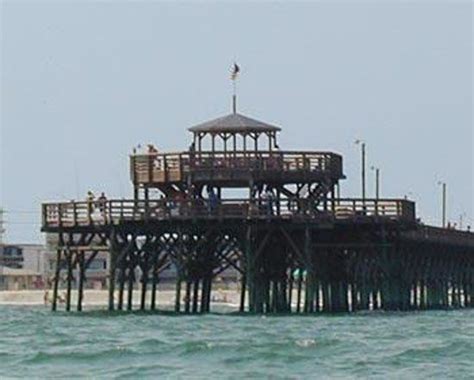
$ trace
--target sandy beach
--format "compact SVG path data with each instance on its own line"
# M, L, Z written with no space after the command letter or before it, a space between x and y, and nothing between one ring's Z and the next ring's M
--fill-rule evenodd
M45 290L19 290L17 291L0 291L0 305L46 305L51 303L52 295L52 290L47 291L47 301L45 301ZM101 307L106 307L108 303L108 290L95 290L89 289L84 291L84 299L83 304L86 308L88 306ZM233 307L238 307L239 303L239 295L238 291L232 290L215 290L212 295L213 299L213 303ZM157 292L157 305L168 307L174 305L175 299L175 294L174 290L163 290ZM138 289L133 292L133 302L135 306L139 305L141 293ZM73 308L77 303L77 290L72 290L72 302ZM60 289L59 294L62 299L65 299L66 293L66 289ZM147 293L147 304L150 304L150 292ZM115 295L116 302L118 298L118 291Z

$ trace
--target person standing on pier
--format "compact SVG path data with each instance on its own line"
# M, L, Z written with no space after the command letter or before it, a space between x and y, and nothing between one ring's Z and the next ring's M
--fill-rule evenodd
M274 196L272 189L270 186L267 186L265 194L266 194L267 206L266 204L267 210L267 216L269 216L273 215Z
M98 199L98 202L100 213L105 223L106 219L106 212L107 198L104 192L102 192Z
M208 186L207 188L208 196L208 201L209 201L208 205L209 209L209 213L213 214L215 211L217 207L217 203L218 201L217 196L213 188L213 187Z
M94 211L94 203L95 197L92 191L89 190L87 193L86 201L87 199L87 205L88 217L91 218Z

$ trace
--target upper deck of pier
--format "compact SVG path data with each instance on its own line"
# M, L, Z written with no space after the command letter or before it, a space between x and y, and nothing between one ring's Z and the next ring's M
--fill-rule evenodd
M233 113L189 128L193 136L192 143L187 151L171 153L163 153L150 146L146 152L134 152L130 157L130 171L132 182L137 186L159 187L165 184L176 184L181 182L204 183L212 182L217 185L238 187L247 186L249 182L258 183L303 183L322 180L337 181L344 178L341 155L330 152L306 151L288 151L280 150L277 139L279 127L253 119L237 113Z

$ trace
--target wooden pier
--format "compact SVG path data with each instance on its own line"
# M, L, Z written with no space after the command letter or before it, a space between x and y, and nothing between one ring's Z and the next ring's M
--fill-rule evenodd
M130 157L130 171L133 188L132 199L91 199L84 201L44 203L42 207L42 231L58 235L57 255L52 308L57 309L59 279L65 271L67 282L65 309L70 311L73 282L78 288L77 310L82 310L83 292L88 266L100 250L109 252L109 310L132 310L133 290L137 281L141 284L140 309L156 310L161 275L166 268L175 267L176 275L174 311L186 313L210 312L211 292L216 278L229 267L240 275L240 311L255 313L297 313L352 312L360 310L403 310L474 307L474 233L424 226L416 217L415 203L405 199L349 199L339 197L339 182L344 179L342 156L329 152L281 151L276 143L280 128L234 113L224 117L190 128L194 138L188 152L162 153L150 146L146 152L135 152ZM228 196L230 192L239 192L239 197Z

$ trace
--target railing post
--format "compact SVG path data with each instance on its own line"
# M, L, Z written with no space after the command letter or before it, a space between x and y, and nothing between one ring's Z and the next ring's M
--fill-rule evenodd
M61 227L62 227L63 223L62 216L62 204L58 204L58 226Z
M148 154L148 182L151 183L153 182L153 171L154 155L150 154L149 156Z
M130 178L131 178L133 183L136 183L137 174L136 171L137 171L135 155L131 155L130 158Z
M89 225L92 224L92 218L93 202L92 200L88 200L87 203L87 222Z
M73 204L73 225L76 226L77 226L77 205L75 201Z
M164 181L167 181L168 179L168 175L167 160L167 156L165 155L163 155L163 165L164 177Z
M103 204L103 212L104 224L108 224L108 222L110 219L109 215L110 211L110 201L108 201L106 200Z
M45 204L44 204L41 206L42 210L42 227L46 227L48 219L47 216L48 210L48 206Z

